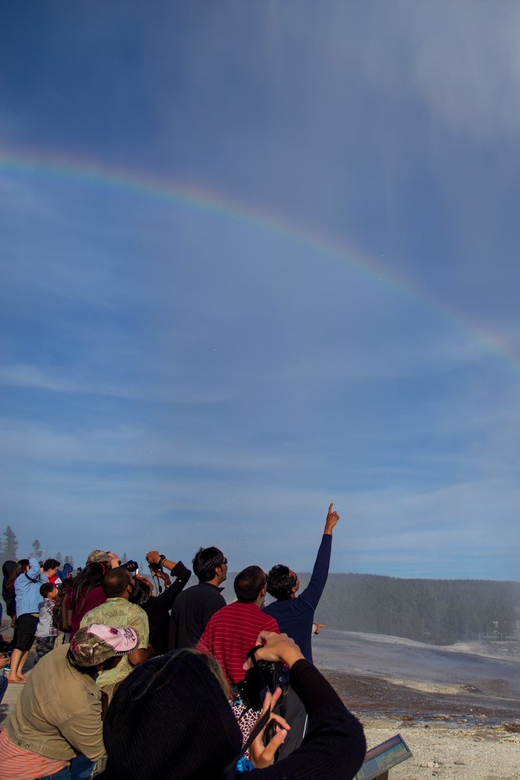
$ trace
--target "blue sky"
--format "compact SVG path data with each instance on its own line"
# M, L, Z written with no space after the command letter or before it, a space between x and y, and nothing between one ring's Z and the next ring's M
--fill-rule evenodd
M49 554L71 552L79 564L92 548L115 549L139 560L150 547L189 563L198 545L218 544L234 568L286 562L297 570L310 569L330 500L342 516L335 535L332 570L414 577L519 579L520 338L518 185L520 165L520 60L516 37L520 8L510 3L259 2L105 2L2 5L0 15L0 527L13 526L23 555L37 536Z

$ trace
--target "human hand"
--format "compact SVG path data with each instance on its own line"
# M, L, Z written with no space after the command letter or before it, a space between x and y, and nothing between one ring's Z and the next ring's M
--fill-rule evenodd
M332 502L329 507L325 525L324 534L332 534L333 529L337 523L339 521L340 517L336 511L333 511L334 504Z
M153 594L153 586L149 579L143 575L137 572L133 574L134 579L144 583L151 597Z
M255 643L259 646L255 653L256 660L281 661L290 667L298 660L305 658L296 643L285 634L278 634L273 632L261 631ZM248 658L242 667L247 670L253 666L252 658Z
M163 570L159 570L154 574L163 581L168 588L171 584L171 579L169 575Z
M112 552L107 552L107 557L109 560L111 569L112 568L116 568L120 566L120 560L118 555Z
M313 633L316 635L318 635L323 627L325 627L325 624L321 624L313 623Z
M282 693L281 688L277 688L274 693L268 692L264 699L262 711L259 718L263 717L267 711L271 711L271 716L263 728L256 737L250 747L250 754L251 760L256 768L262 769L272 765L278 750L285 739L290 728L290 726L285 719L278 715L273 714L272 710L276 705ZM269 726L274 721L276 724L276 730L273 736L265 746L264 742L265 735Z
M156 551L151 551L146 554L146 560L150 563L159 564L160 562L160 554Z

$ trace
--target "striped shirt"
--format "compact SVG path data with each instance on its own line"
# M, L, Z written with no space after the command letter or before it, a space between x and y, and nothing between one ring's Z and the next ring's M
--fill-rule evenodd
M279 633L279 628L275 619L261 611L255 603L245 603L236 601L224 607L213 615L198 643L197 650L211 653L220 664L229 683L236 684L245 678L245 672L243 666L249 650L256 645L259 633L264 630Z
M52 775L69 765L68 761L59 760L46 757L23 749L11 741L5 729L0 734L0 780L31 780Z

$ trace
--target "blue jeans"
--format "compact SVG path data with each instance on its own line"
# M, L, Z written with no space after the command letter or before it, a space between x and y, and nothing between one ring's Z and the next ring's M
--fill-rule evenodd
M72 759L70 766L63 769L51 776L47 776L40 780L88 780L96 762L89 760L84 755L80 755Z
M0 702L1 702L6 691L8 686L8 682L4 672L0 673Z

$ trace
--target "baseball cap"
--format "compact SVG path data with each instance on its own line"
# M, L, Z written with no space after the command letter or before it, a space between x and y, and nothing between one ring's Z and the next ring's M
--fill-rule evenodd
M91 552L88 557L86 563L87 565L91 563L98 563L100 562L105 563L110 560L108 556L107 552L97 549Z
M87 627L78 629L70 644L70 650L77 664L85 667L96 666L115 656L120 656L128 654L135 650L139 642L139 633L132 628L117 628L101 624L93 624Z

